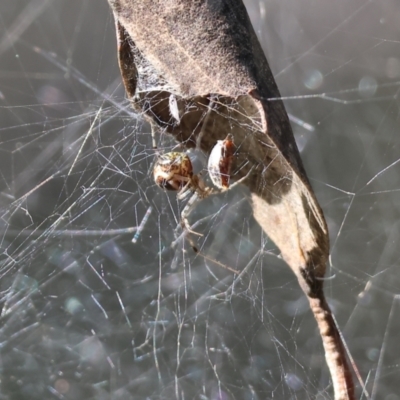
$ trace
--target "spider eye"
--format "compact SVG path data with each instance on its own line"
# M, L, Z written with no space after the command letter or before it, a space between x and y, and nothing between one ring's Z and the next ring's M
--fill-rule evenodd
M216 144L213 148L210 154L208 161L208 169L209 175L214 185L219 188L225 190L229 188L230 184L230 176L233 159L234 155L235 147L231 134L230 136L229 134L225 140L218 140Z

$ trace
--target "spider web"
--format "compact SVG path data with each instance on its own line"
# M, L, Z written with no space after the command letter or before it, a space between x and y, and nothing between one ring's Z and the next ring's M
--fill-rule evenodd
M274 244L263 234L252 217L246 190L241 187L201 200L189 216L192 228L204 236L191 236L199 251L195 254L189 241L175 232L185 203L155 186L151 172L157 153L181 149L168 135L156 131L157 150L152 149L151 127L127 103L117 63L114 23L106 0L15 1L0 5L0 196L1 294L0 355L1 396L5 399L284 399L333 398L322 346L308 303L290 269L283 263ZM397 28L400 15L395 1L352 0L345 2L297 0L248 0L246 4L288 110L305 167L328 222L331 240L331 262L324 288L349 349L373 399L398 400L399 350L395 339L399 326L399 218L400 164L399 105L400 64ZM201 152L194 153L205 180L211 186Z

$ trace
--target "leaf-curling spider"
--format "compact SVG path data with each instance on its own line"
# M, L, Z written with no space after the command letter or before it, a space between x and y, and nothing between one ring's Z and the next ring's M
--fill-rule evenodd
M248 174L233 184L230 184L231 172L235 149L232 136L229 134L225 140L218 140L211 152L208 161L208 170L211 180L218 189L214 189L206 186L204 181L200 176L193 173L193 168L192 163L189 157L186 153L178 152L171 152L160 155L154 166L153 173L155 183L164 190L171 190L178 191L177 199L183 199L191 193L194 193L182 211L181 216L181 224L184 229L197 235L201 235L191 230L188 220L189 215L197 201L205 198L212 194L218 193L232 188L247 178Z

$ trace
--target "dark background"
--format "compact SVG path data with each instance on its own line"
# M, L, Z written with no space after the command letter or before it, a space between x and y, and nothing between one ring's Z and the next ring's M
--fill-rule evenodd
M196 256L187 241L180 239L171 248L182 205L173 193L165 193L156 188L150 175L156 152L152 150L149 126L129 109L117 65L114 23L106 0L0 0L0 278L2 312L0 323L1 399L277 399L333 399L332 389L318 332L306 300L289 268L277 257L278 252L252 219L246 193L242 188L201 201L189 217L192 224L204 237L194 238L202 253ZM331 263L327 272L326 293L350 351L373 399L399 400L400 351L398 347L400 274L399 218L400 162L399 108L400 58L400 11L396 1L250 0L245 2L291 117L304 164L326 217L331 234ZM158 152L172 149L175 144L165 135L157 135ZM246 271L239 278L223 266ZM131 241L145 216L139 234Z

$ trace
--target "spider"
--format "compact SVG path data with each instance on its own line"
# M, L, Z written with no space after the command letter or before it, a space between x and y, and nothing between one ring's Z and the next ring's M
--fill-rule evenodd
M182 211L181 216L181 226L191 233L198 234L191 229L188 221L188 217L195 204L199 199L203 199L207 197L213 192L212 188L207 187L201 177L193 173L193 168L192 163L189 157L186 153L176 152L171 152L160 155L154 167L153 172L155 183L164 190L171 190L178 191L177 198L180 200L185 198L191 193L193 194Z
M204 181L200 176L193 173L193 168L192 163L187 153L175 152L166 153L159 156L153 170L153 174L155 182L158 186L165 190L171 190L178 191L177 199L183 199L191 193L193 194L182 211L181 216L181 225L187 231L200 236L202 235L191 230L188 220L190 213L198 201L207 197L212 194L222 192L234 187L245 179L249 174L239 180L231 185L230 182L232 165L234 158L235 147L232 136L229 134L225 140L218 140L211 152L208 161L208 171L211 179L217 190L206 186Z

